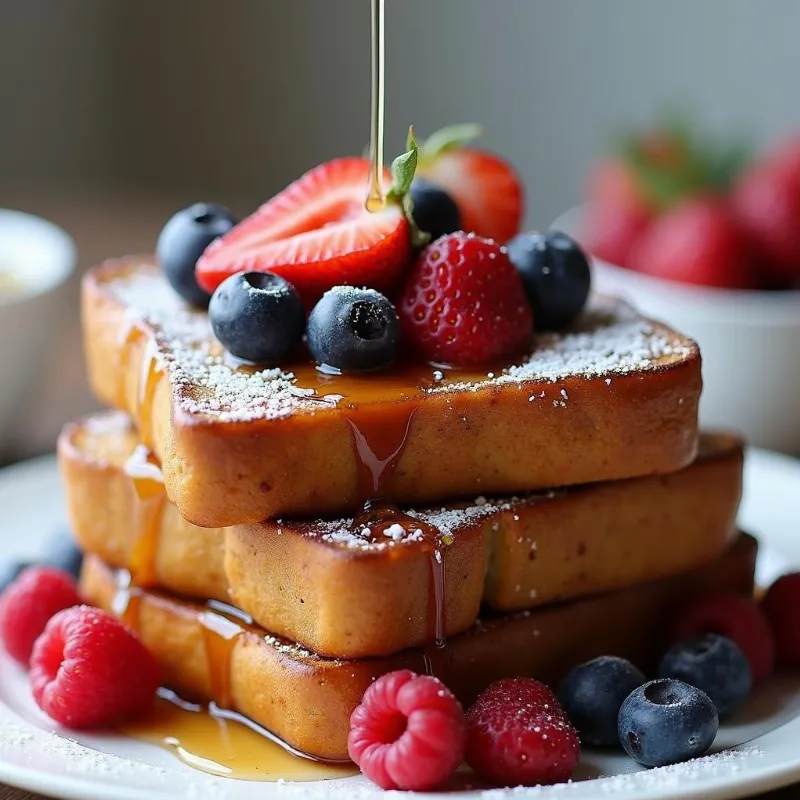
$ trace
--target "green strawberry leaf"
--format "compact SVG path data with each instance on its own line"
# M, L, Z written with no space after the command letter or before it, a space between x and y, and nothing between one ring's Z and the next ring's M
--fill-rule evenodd
M417 226L413 216L413 203L410 191L419 161L419 148L414 133L414 127L410 126L407 138L407 151L399 156L392 162L391 169L393 184L387 195L387 202L399 203L410 224L412 245L416 248L424 247L430 240L430 235L422 230Z
M413 125L409 129L407 141L407 151L396 158L391 165L391 171L393 179L393 185L386 199L401 199L409 193L417 168L419 156L419 148L414 136Z
M422 145L420 149L420 159L422 163L429 164L445 151L454 147L462 146L479 138L483 135L483 129L481 125L473 123L462 123L445 127L432 134Z
M738 174L751 161L752 147L748 136L726 141L699 135L689 116L672 112L652 129L651 135L636 135L623 140L617 151L632 171L650 207L657 212L663 212L686 197L706 192L723 193L728 190ZM657 145L662 141L667 149L660 151ZM656 142L656 151L652 146Z

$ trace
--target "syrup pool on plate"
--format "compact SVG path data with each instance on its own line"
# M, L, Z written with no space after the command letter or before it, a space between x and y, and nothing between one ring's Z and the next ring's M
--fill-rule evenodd
M307 758L274 739L269 733L241 715L218 708L213 704L209 706L184 701L173 692L162 690L151 713L144 718L123 726L120 730L134 738L160 746L172 752L185 764L214 775L245 780L276 781L313 781L342 778L357 774L358 770L351 764L324 763Z

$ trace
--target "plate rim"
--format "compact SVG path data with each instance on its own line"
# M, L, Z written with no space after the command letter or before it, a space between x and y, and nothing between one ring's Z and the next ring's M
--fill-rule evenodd
M89 777L60 773L41 772L34 767L9 761L0 752L0 781L12 787L66 800L150 800L175 796L167 783L163 788L145 787L127 782L122 784L111 776L93 774ZM695 800L700 798L731 800L785 787L800 781L800 751L797 756L761 766L755 763L738 772L733 782L729 773L690 781L680 786L648 787L636 795L644 800ZM55 454L46 454L0 469L0 492L13 491L15 486L29 486L32 482L57 480L57 458ZM788 455L757 448L747 448L745 459L745 475L772 470L792 473L800 484L800 461ZM240 793L236 787L246 783L257 788L264 798L302 794L302 788L320 787L322 783L288 784L241 782L199 774L205 792L213 794L220 781L231 790L229 796L236 799ZM575 782L575 791L565 791L563 787L549 793L546 787L534 787L530 791L512 790L514 800L580 797L591 788L595 781ZM740 751L759 747L763 740L790 735L800 739L800 714L761 737L732 749ZM0 733L12 724L45 735L54 735L28 722L0 701ZM330 786L316 796L343 797L357 796L365 787L351 782L348 789ZM483 790L457 792L453 796L473 800L496 797ZM792 565L800 566L800 540L796 552L786 553ZM422 800L441 798L442 794L421 793L414 796ZM30 752L32 757L46 760L48 756L41 748ZM489 790L497 792L496 800L505 799L504 790ZM757 535L769 540L769 535L758 529ZM91 750L100 749L84 743L77 743ZM631 794L626 790L619 793L622 798ZM598 787L598 795L608 791ZM176 762L176 775L182 765ZM134 759L115 756L136 763ZM168 770L166 780L173 770Z

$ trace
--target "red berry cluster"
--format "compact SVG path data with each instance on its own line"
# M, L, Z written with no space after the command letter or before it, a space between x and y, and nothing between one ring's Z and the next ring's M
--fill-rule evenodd
M800 225L800 138L791 138L749 163L733 150L699 145L682 130L662 129L631 137L618 155L601 160L591 172L588 180L583 237L588 249L601 260L652 276L692 284L739 289L779 289L800 286L800 238L796 233Z
M677 617L672 628L672 640L677 641L706 633L719 633L734 641L748 659L754 681L762 681L772 675L775 669L800 670L800 573L790 573L775 581L760 602L732 594L713 594L693 600Z
M554 694L542 684L530 678L518 678L499 681L485 690L466 714L453 694L437 679L404 670L383 675L373 683L352 715L348 743L350 756L368 778L384 789L429 790L442 787L452 776L464 758L479 777L495 785L507 786L549 784L567 780L577 766L580 750L577 736Z
M49 567L28 567L0 596L0 639L11 656L28 670L34 698L39 707L58 723L74 729L111 726L142 712L152 702L159 684L159 671L155 660L135 634L114 617L102 611L83 605L74 580L65 572Z

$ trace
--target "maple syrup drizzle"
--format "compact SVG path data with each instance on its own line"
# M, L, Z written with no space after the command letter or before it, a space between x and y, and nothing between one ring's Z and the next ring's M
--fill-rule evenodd
M111 603L111 610L123 623L135 631L140 630L140 612L142 600L141 590L133 585L131 573L126 570L119 570L115 575L116 591Z
M187 702L170 690L162 689L150 714L121 728L123 733L166 749L186 764L213 775L244 780L269 781L285 780L298 781L313 781L342 778L357 774L358 770L348 762L325 762L317 760L293 748L270 732L242 715L219 707L213 703L207 705Z
M141 371L138 384L137 401L137 414L141 438L146 445L152 446L154 442L153 419L153 406L155 392L159 377L164 373L157 357L158 346L153 336L148 336L145 345Z
M368 415L356 408L344 412L352 431L354 445L359 466L359 494L362 501L381 497L386 491L406 445L413 417L419 404L410 400L393 406L379 409L380 413Z
M142 325L139 320L126 320L119 334L117 361L117 372L119 376L116 401L117 406L132 413L137 419L141 438L146 445L153 446L153 426L152 407L158 379L164 372L158 358L158 345L155 339ZM144 342L141 367L137 382L135 404L133 409L128 401L126 381L133 352L140 342Z
M156 560L166 497L162 473L149 450L143 445L138 445L125 463L124 468L125 474L131 478L135 494L135 516L134 523L137 528L137 535L132 547L129 559L129 566L133 581L137 586L149 586L157 583Z
M369 182L369 191L366 203L367 211L374 212L382 210L385 206L382 185L384 165L385 77L385 0L371 0L371 51L372 60L371 83L370 173Z
M446 608L445 581L446 577L445 560L446 547L452 542L452 538L439 534L434 547L429 554L431 573L433 604L432 617L432 638L424 648L423 656L426 673L438 678L447 684L449 664L451 653L447 645L446 632Z
M117 370L118 380L116 392L116 404L118 408L125 409L129 408L127 401L127 386L126 381L133 349L146 335L140 324L137 320L126 318L120 332L119 339L117 343Z
M220 611L210 609L201 613L199 618L211 688L211 693L217 703L223 707L232 706L231 685L231 664L232 656L237 640L244 632L241 620L233 619Z
M446 550L453 542L452 534L445 534L435 527L415 517L408 515L394 505L380 500L370 500L365 503L362 512L354 521L354 530L369 529L374 540L379 541L383 540L383 533L392 525L399 524L410 534L417 530L422 531L423 538L429 547L428 553L431 575L431 619L430 624L431 634L429 643L424 647L424 661L427 673L439 678L445 682L450 656L446 635Z
M199 616L214 701L206 705L186 702L170 690L162 688L151 712L143 717L120 728L123 733L163 747L173 753L186 764L211 774L247 780L278 780L313 781L346 777L359 772L348 762L323 762L294 748L266 729L237 712L230 710L230 659L235 642L252 620L248 615L238 609L218 601L208 601L208 609ZM112 611L133 630L140 630L141 591L132 585L130 573L121 570L116 575L117 589L111 605Z

